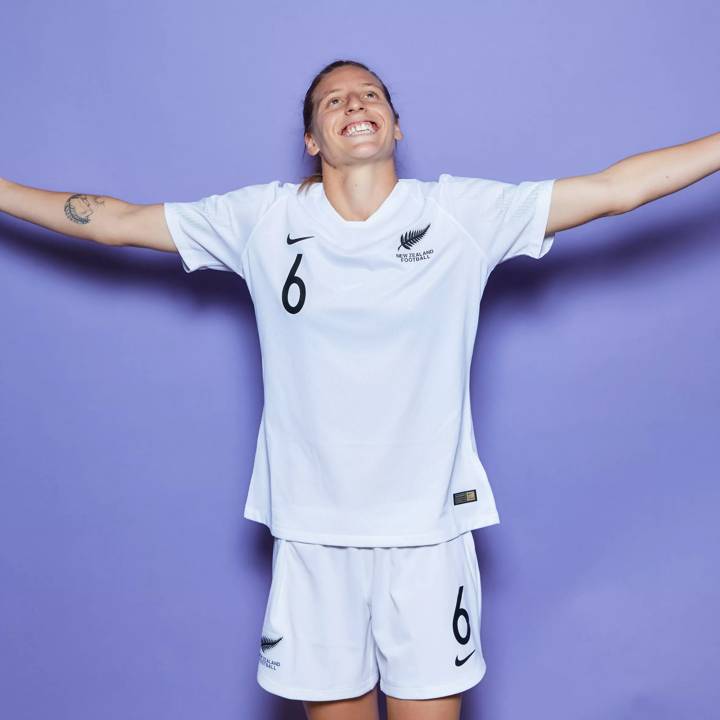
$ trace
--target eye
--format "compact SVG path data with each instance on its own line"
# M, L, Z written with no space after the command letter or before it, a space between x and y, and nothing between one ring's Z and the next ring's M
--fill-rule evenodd
M338 97L335 97L331 98L327 101L326 106L330 106L334 104L335 102L340 100L340 98ZM371 91L367 91L366 95L371 95L375 98L379 97L378 93L375 91L369 90Z

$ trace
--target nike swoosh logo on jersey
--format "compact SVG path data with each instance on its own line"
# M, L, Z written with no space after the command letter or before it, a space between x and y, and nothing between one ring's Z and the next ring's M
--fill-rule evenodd
M473 650L470 654L461 660L460 661L456 655L455 661L455 665L459 667L460 666L462 665L474 654L475 650Z
M290 234L288 234L287 239L287 244L292 244L296 242L314 237L315 236L308 236L293 238L290 237Z

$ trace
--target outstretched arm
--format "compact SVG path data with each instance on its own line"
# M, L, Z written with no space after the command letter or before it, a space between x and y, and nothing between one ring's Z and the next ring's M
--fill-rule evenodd
M696 140L681 144L630 156L615 163L603 171L593 174L559 179L554 183L546 235L586 223L597 218L625 213L651 201L675 192L690 185L720 169L720 133L715 133Z
M171 252L177 252L165 220L162 203L143 205L130 203L108 196L54 191L31 187L0 178L0 211L58 232L108 245L129 245Z

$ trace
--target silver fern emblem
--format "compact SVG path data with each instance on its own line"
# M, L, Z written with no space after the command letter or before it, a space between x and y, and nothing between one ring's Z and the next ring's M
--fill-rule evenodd
M266 651L276 645L282 640L283 636L276 639L272 639L266 636L262 635L261 638L261 647L262 651Z
M426 233L430 226L429 224L421 230L414 230L406 232L401 236L400 243L398 250L402 247L409 249L418 242L419 242Z

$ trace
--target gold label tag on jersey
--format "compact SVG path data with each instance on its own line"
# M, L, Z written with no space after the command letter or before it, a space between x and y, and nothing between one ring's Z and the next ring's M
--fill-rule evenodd
M454 505L475 501L477 500L476 489L458 492L453 494Z

